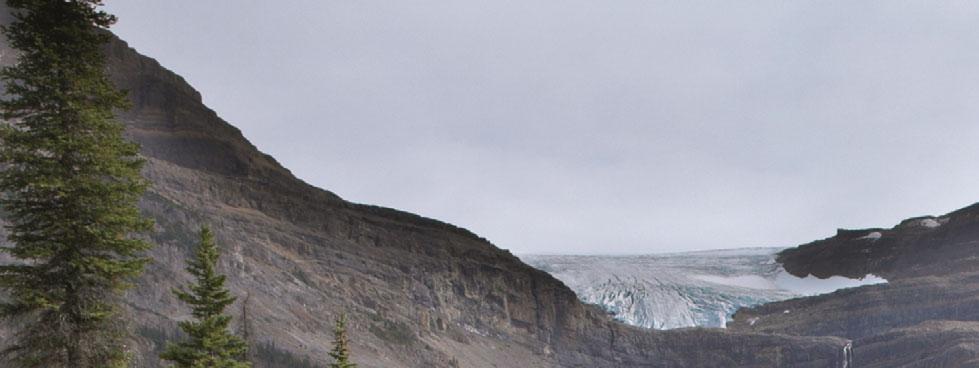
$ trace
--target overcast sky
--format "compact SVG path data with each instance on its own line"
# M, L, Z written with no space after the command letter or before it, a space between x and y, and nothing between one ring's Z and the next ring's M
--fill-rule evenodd
M979 2L769 1L497 0L493 1L343 0L110 0L108 9L121 17L115 31L141 52L155 58L199 88L207 104L302 179L353 201L394 207L463 226L516 253L634 253L754 246L792 246L832 235L837 227L891 226L905 217L949 212L979 199Z

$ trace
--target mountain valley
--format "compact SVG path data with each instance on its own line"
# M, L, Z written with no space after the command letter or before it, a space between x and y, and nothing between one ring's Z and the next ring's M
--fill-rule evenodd
M233 307L237 331L247 334L256 368L299 368L326 366L335 316L347 313L354 360L362 368L401 367L791 367L796 368L979 367L979 204L938 217L915 217L890 228L839 230L834 236L794 248L648 256L610 263L609 259L568 256L516 256L466 229L400 210L350 202L333 193L307 184L249 142L242 133L203 103L201 94L180 77L115 37L106 48L112 80L128 92L134 107L119 114L130 138L139 143L148 162L143 175L153 183L139 208L155 221L148 270L126 296L127 313L135 322L134 350L137 367L162 367L158 357L166 340L177 335L177 323L189 318L189 311L172 296L171 289L190 280L184 269L200 225L211 225L224 252L220 267L238 300ZM805 286L785 286L793 279L865 279L873 283L817 295ZM14 51L0 43L0 63L11 63ZM10 336L10 330L0 324L0 342Z

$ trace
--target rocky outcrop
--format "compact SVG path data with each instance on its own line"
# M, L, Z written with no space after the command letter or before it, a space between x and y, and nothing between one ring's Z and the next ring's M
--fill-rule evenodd
M115 39L108 48L110 70L117 85L128 90L134 108L121 114L129 136L141 144L148 163L144 174L154 183L141 205L144 213L156 220L156 230L150 235L157 246L149 254L154 261L127 298L139 332L139 367L159 367L157 356L164 340L174 335L176 322L189 316L168 290L189 280L183 268L199 226L206 223L213 226L225 254L220 267L229 277L229 287L241 298L234 308L239 321L245 320L258 367L304 367L324 364L331 339L331 320L342 311L348 313L354 357L364 367L842 367L847 340L833 337L801 337L701 329L667 332L641 330L617 323L596 308L582 304L565 285L470 232L445 223L396 210L347 202L329 192L307 185L249 143L240 132L202 104L200 94L179 77Z
M864 368L919 367L979 367L979 323L954 321L931 321L910 327L896 329L881 335L863 339L857 342L861 348L859 352L854 358L854 366Z
M930 275L945 275L975 270L977 262L975 248L979 243L979 203L939 217L919 217L908 219L889 229L838 230L836 236L783 251L777 259L788 271L800 277L810 274L823 278L835 275L840 275L855 278L871 273L890 279L896 279Z
M852 339L854 356L858 367L946 367L975 366L973 351L979 350L974 335L975 323L979 318L979 205L973 205L940 217L921 217L909 219L889 229L839 230L836 236L784 251L779 256L787 271L798 276L815 275L819 277L838 275L857 278L870 274L883 275L890 283L843 290L831 294L774 303L739 311L729 328L738 331L800 335L836 336Z

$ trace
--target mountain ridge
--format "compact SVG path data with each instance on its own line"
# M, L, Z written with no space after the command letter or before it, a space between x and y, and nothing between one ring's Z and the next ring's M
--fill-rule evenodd
M890 228L839 229L834 236L788 249L779 254L778 259L789 272L797 276L814 275L818 277L842 276L858 277L872 273L886 277L889 283L837 291L831 294L783 301L739 310L729 326L732 330L795 335L828 335L844 337L853 341L854 367L979 367L979 330L975 323L979 318L979 214L979 204L973 204L940 216L920 216L907 219Z
M150 236L157 246L147 254L154 260L126 299L140 336L136 343L138 367L159 367L157 355L166 339L175 336L176 322L186 318L188 311L171 296L168 290L189 280L183 269L197 228L210 223L225 254L218 268L228 275L228 287L241 298L233 307L239 320L246 314L256 337L258 367L297 367L304 361L325 364L333 318L342 311L350 315L349 329L355 361L363 367L487 367L498 366L571 367L671 367L675 366L814 367L838 366L846 362L845 339L830 337L792 337L700 329L663 333L640 330L612 321L604 312L579 302L574 293L554 277L531 267L468 230L406 212L343 201L338 195L306 184L252 144L240 132L203 104L200 94L183 79L114 37L107 46L108 70L118 87L128 90L134 108L119 114L129 137L141 144L147 163L144 174L153 184L140 205L145 214L156 220L156 229ZM4 56L13 52L3 43ZM10 332L0 328L0 339Z

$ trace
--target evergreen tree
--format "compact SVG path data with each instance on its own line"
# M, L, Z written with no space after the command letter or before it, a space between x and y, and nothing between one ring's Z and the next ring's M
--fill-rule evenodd
M166 360L174 362L177 368L247 368L252 366L243 360L248 348L243 340L229 332L230 316L224 314L225 309L236 300L225 287L225 276L218 273L216 267L220 255L212 233L206 226L201 229L201 239L194 259L190 260L187 271L196 278L196 283L189 286L189 290L174 290L175 295L182 301L191 306L194 320L179 323L180 327L188 336L190 340L168 346L161 357Z
M253 340L251 324L251 318L249 313L250 293L246 293L244 298L241 302L241 321L238 332L247 349L244 357L246 361L254 362L253 345Z
M350 357L349 346L346 329L346 323L347 319L345 314L341 314L336 320L334 334L335 334L334 347L330 354L334 361L329 367L332 368L355 368L357 365L350 362Z
M132 234L147 231L152 224L140 215L136 205L147 185L140 175L142 164L138 146L123 139L124 126L114 119L114 110L127 108L126 94L114 88L107 76L103 48L109 36L106 30L116 18L98 9L102 0L6 0L15 20L2 30L12 47L18 51L16 64L0 70L0 78L6 87L0 102L0 206L7 215L10 246L0 249L17 261L0 267L0 291L7 295L0 307L0 316L12 321L16 329L13 338L4 342L5 367L84 368L124 367L127 363L125 324L118 311L119 295L142 270L146 260L139 255L150 246L146 241L132 238Z

